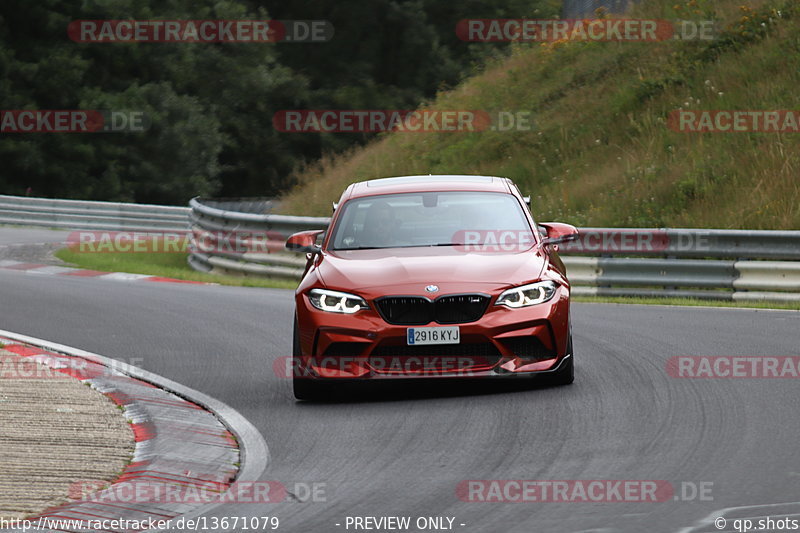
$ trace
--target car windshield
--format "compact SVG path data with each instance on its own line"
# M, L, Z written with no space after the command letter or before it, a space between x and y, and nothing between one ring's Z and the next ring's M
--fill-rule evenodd
M527 241L532 242L531 227L519 201L511 194L487 192L433 192L380 195L353 199L345 203L332 234L331 250L340 250L410 247L453 246L481 244L488 241L497 241L499 232L517 239L523 233Z

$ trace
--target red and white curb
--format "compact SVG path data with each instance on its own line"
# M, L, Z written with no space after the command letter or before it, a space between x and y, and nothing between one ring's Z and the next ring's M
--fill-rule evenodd
M0 260L0 269L18 271L24 272L28 274L45 275L66 276L119 281L137 281L183 283L188 284L213 285L210 283L141 274L118 272L108 272L74 268L48 265L37 263L29 263L10 260Z
M203 514L220 505L233 485L256 481L266 468L269 454L266 444L257 429L240 414L221 402L162 377L106 357L61 345L6 331L0 329L0 341L6 350L84 381L122 407L134 433L136 445L132 461L117 480L103 490L50 509L28 519L33 522L44 517L53 520L99 520L158 521ZM186 498L165 502L161 494L146 494L122 503L114 490L122 484L132 485L137 483L143 485L155 483L165 484L184 492L207 494L210 484L219 497L211 502L195 502Z

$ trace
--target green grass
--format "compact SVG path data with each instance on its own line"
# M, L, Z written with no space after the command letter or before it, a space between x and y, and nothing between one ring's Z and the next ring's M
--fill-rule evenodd
M183 280L206 282L224 285L269 288L293 289L297 287L297 282L260 278L216 275L198 272L190 268L187 263L188 253L93 253L79 252L64 248L55 253L56 257L68 263L84 269L111 272L123 272L165 277Z
M768 302L764 301L752 302L743 302L708 300L681 298L651 298L629 297L585 296L573 296L571 301L583 303L606 303L652 305L685 306L716 307L764 309L795 310L800 310L800 302Z
M619 227L703 227L758 229L794 229L800 227L800 133L687 133L670 130L666 120L675 110L776 110L800 108L800 4L794 0L655 0L638 4L629 16L635 18L715 20L722 32L712 41L617 42L570 42L515 44L509 57L487 66L485 71L421 107L434 110L527 111L536 123L532 131L426 132L384 134L365 147L326 158L297 172L298 186L284 197L281 208L284 213L329 216L330 206L350 182L381 177L416 174L484 174L510 177L532 198L534 213L539 220L558 220L580 226Z

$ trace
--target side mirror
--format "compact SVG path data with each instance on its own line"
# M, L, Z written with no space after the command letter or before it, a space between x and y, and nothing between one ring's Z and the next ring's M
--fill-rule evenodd
M576 240L579 234L578 230L572 225L560 223L543 223L538 225L545 230L546 234L545 244L556 244Z
M311 253L315 254L320 252L321 248L316 243L317 237L326 230L311 230L293 234L287 239L285 247L289 251L301 253Z

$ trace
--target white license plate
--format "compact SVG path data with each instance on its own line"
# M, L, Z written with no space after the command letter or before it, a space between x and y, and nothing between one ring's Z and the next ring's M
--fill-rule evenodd
M451 344L459 344L460 340L460 331L457 325L452 327L433 327L407 328L407 345Z

